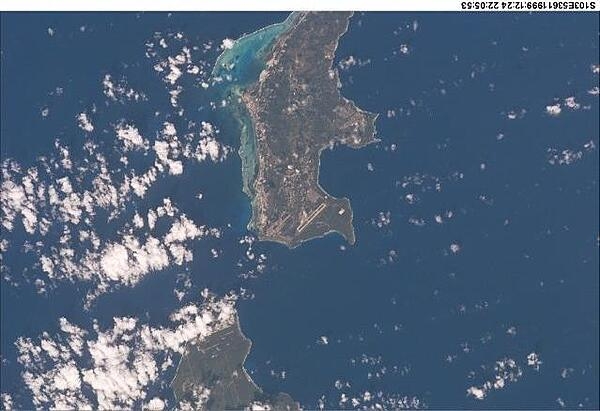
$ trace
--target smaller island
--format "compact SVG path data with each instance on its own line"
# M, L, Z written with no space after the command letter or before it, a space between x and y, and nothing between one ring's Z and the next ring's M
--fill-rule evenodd
M263 66L254 79L245 78L243 82L234 76L230 89L232 110L242 125L242 135L240 151L245 192L252 201L252 217L248 227L257 233L259 239L278 242L293 248L308 240L334 232L341 234L350 244L354 244L353 210L348 199L331 196L319 185L320 153L326 148L332 147L337 143L356 149L377 141L375 137L376 114L361 110L351 101L341 96L338 71L332 66L340 37L347 31L352 12L294 12L283 24L275 25L260 49ZM226 57L247 55L248 45L256 38L249 34L227 52ZM236 71L245 59L238 58ZM255 34L265 37L265 28ZM225 59L220 59L221 70Z
M254 406L271 407L267 409L287 411L299 410L300 406L287 394L266 395L253 381L244 368L244 362L250 350L251 341L243 335L237 316L234 324L198 341L194 344L188 344L179 364L175 377L171 385L178 403L185 402L195 406L199 403L203 404L202 408L211 410L246 409Z

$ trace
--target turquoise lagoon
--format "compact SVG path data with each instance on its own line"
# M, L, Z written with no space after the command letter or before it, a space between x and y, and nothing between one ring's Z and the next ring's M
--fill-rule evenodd
M240 147L238 152L242 163L243 190L253 202L254 194L252 187L257 168L256 138L252 121L244 105L241 101L241 95L243 91L257 81L261 72L265 68L266 60L277 38L292 26L298 14L293 11L284 22L271 25L244 36L236 40L232 47L223 51L216 61L212 74L216 82L221 85L216 89L220 97L227 105L227 114L232 115L238 124L240 136ZM252 218L248 226L252 227Z

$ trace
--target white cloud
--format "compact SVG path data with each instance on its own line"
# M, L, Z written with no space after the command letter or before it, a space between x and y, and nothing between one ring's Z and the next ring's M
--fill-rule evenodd
M77 355L81 356L84 344L84 338L87 333L86 331L72 324L65 318L61 317L59 321L61 331L66 334L69 335L68 344L71 350Z
M100 264L102 271L109 280L130 285L137 283L144 275L151 271L161 270L165 268L169 265L169 260L165 249L158 239L151 236L147 239L145 244L140 244L139 240L130 236L126 236L121 243L111 243L107 245L101 257Z
M552 165L569 165L574 163L582 159L587 153L594 152L596 148L596 145L592 139L586 143L580 148L567 148L563 149L549 148L547 150L548 163Z
M543 362L540 359L538 354L534 352L533 352L527 355L527 365L534 369L534 370L539 371L540 367L540 366Z
M452 253L455 254L459 253L461 250L461 249L460 245L456 243L452 243L449 248Z
M0 241L5 249L26 246L28 252L36 257L31 276L18 278L14 283L21 281L34 284L39 292L46 292L56 287L59 281L83 281L89 283L88 305L96 296L122 286L131 286L149 273L191 261L193 257L191 243L207 236L220 236L219 229L199 225L186 218L180 218L178 210L169 202L156 207L148 202L148 193L166 175L180 176L188 164L203 161L220 162L227 158L230 148L218 140L219 130L207 122L195 123L189 122L185 134L179 133L174 122L164 122L161 129L148 133L149 138L144 137L137 126L124 118L111 125L91 124L90 113L96 113L95 108L90 112L84 111L74 115L80 128L87 132L81 145L69 147L56 140L53 152L43 156L29 168L24 167L8 158L1 163L0 202ZM144 99L143 95L129 87L125 79L115 80L109 73L102 78L103 92L110 101L121 102ZM200 75L207 70L199 61L192 65L191 48L183 46L178 54L167 59L167 65L173 65ZM91 140L86 135L96 129L105 130L114 129L112 139ZM8 242L8 234L20 229L27 235L23 243ZM183 228L182 224L187 224L189 231L182 236L176 231ZM181 35L173 34L173 41L184 41ZM135 169L133 164L148 164L145 168ZM134 219L122 217L135 210ZM132 161L142 157L151 160L147 162ZM162 229L171 226L169 233L165 234ZM102 225L103 230L95 231L97 225ZM165 219L164 224L159 224L158 219Z
M467 389L467 394L474 397L479 400L483 400L486 396L487 395L487 391L482 388L478 388L478 387L473 386Z
M143 198L145 195L148 189L157 179L158 171L156 167L152 167L145 172L145 173L141 175L137 175L133 171L130 181L130 185L132 190L138 197Z
M212 137L208 136L200 140L198 147L196 151L196 157L199 161L203 161L209 157L213 162L222 161L224 155L221 150L221 145Z
M164 401L158 397L154 397L143 407L145 410L154 411L162 411L166 406L166 405L165 401Z
M357 64L357 60L356 60L353 55L348 57L340 60L338 64L339 68L343 70L347 70Z
M103 90L106 97L113 101L123 103L126 101L139 101L146 100L146 97L144 93L136 91L128 86L126 80L115 81L110 74L106 74L102 80Z
M324 345L328 345L329 343L329 341L327 336L320 336L318 340L317 338L317 344Z
M128 231L109 241L104 241L96 237L96 234L90 231L80 231L79 236L84 243L90 242L92 247L81 254L65 246L48 254L42 254L39 258L41 269L51 279L66 279L92 282L94 288L88 296L87 304L91 303L96 296L116 286L133 286L150 273L162 270L172 265L181 265L194 259L189 243L208 236L218 237L222 234L219 229L197 224L179 211L169 199L163 199L163 205L147 212L148 224L148 231L134 235L134 228L143 228L143 218L136 212ZM170 227L161 237L152 233L159 218L170 221Z
M562 111L560 103L555 103L557 104L546 106L546 111L548 115L555 117L560 115Z
M141 135L139 131L135 126L121 122L114 127L117 137L123 144L125 151L128 151L134 149L141 149L147 146L148 142Z
M523 374L523 372L521 368L514 359L508 358L504 358L497 361L494 367L494 374L493 378L486 380L481 386L472 386L467 389L467 395L479 400L483 400L487 396L489 391L503 389L509 383L517 382Z
M169 67L169 73L165 76L165 80L172 85L174 85L181 76L182 75L182 71L178 68L176 64L170 64Z
M22 379L32 394L34 406L42 408L88 408L111 409L130 408L163 409L167 404L157 396L145 403L147 389L158 383L161 373L171 372L174 365L170 358L171 353L182 354L187 343L205 338L215 332L233 324L235 320L235 296L231 295L220 299L209 298L202 306L188 305L170 314L170 327L155 327L140 323L135 317L115 317L112 328L102 330L94 321L94 333L88 333L64 320L60 321L62 333L53 337L44 332L36 341L28 338L19 338L16 343L19 354L18 361L23 366ZM70 342L74 335L87 339L80 346L82 350L73 348ZM10 397L3 395L4 404L9 403ZM160 358L166 359L159 368ZM49 352L45 347L54 347Z
M133 225L137 228L143 228L144 226L144 221L142 217L136 212L133 219Z
M181 161L174 161L172 160L168 162L169 168L169 174L174 175L179 175L183 173L183 165Z
M229 38L225 38L222 42L221 47L221 49L225 49L224 50L228 49L232 49L235 44L235 40Z
M9 411L13 409L13 400L11 395L7 393L0 393L0 398L2 402L2 409L6 411Z
M10 180L4 180L2 183L2 189L0 192L0 203L2 206L3 215L2 224L7 231L12 231L14 226L13 221L18 214L22 214L24 209L27 208L27 199L23 187ZM27 227L26 223L24 222L25 227Z
M77 115L78 126L83 130L89 133L91 133L94 129L94 127L89 118L87 114L88 113L83 112Z
M191 394L191 401L182 401L179 403L177 408L183 411L187 411L202 410L206 409L206 405L210 397L211 391L209 388L202 386L195 386Z
M565 106L573 110L578 110L581 106L578 102L577 103L574 96L570 96L572 97L568 97L564 100Z
M391 222L391 214L390 210L385 212L381 211L382 212L379 212L377 217L371 219L371 224L379 228L382 228L389 225Z

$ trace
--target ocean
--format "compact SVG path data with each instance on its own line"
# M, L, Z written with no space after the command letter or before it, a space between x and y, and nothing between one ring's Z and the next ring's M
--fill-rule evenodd
M155 202L168 195L190 218L225 228L221 237L194 244L194 260L189 267L172 268L147 276L139 285L102 295L88 312L81 309L86 287L66 282L42 296L27 282L16 288L2 281L2 344L1 391L13 393L25 407L32 406L21 380L14 342L18 337L58 331L58 317L90 327L92 318L109 327L114 316L132 315L159 326L178 305L195 300L204 287L218 294L244 289L238 308L242 330L254 342L245 366L255 382L268 393L286 392L308 409L351 407L342 394L368 404L368 397L433 408L559 408L598 409L598 292L599 288L598 229L598 96L589 92L598 86L598 22L595 14L356 13L337 50L343 94L365 110L380 113L377 124L379 143L357 150L340 147L323 151L319 183L331 194L351 199L357 243L349 247L338 234L311 241L291 251L281 244L253 242L253 253L266 255L265 268L248 274L247 246L238 241L246 235L251 203L242 190L242 165L239 156L239 122L219 108L214 96L188 78L179 105L186 110L183 117L169 103L169 96L145 52L154 33L181 33L189 46L214 41L204 58L213 65L222 39L234 39L285 19L289 13L99 13L2 14L1 156L28 166L53 150L56 137L73 148L81 143L74 115L96 103L95 123L107 127L122 118L134 120L143 134L152 135L166 118L182 127L189 121L209 121L221 130L219 138L234 150L224 163L190 165L181 176L166 176L144 201ZM138 104L103 104L102 77L107 73L144 92L148 99ZM30 265L32 256L13 249L2 258L17 278ZM504 387L488 389L482 401L466 392L494 380L502 374ZM191 277L193 285L181 302L171 292L178 286L178 273ZM561 103L561 115L550 115L546 107ZM23 233L13 233L10 241L23 242ZM219 258L211 258L211 249L218 250ZM542 363L527 358L533 353Z

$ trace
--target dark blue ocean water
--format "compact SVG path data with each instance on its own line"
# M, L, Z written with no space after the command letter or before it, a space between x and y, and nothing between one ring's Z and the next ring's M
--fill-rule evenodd
M223 164L189 166L182 177L168 177L148 199L170 196L189 216L216 226L231 225L221 239L198 242L190 269L195 285L186 302L205 286L220 294L244 286L256 297L239 303L242 328L254 344L246 365L256 382L268 392L285 391L311 409L323 394L327 408L336 408L342 391L353 397L368 392L415 396L433 408L558 408L558 397L570 407L598 408L598 269L598 149L587 151L582 146L591 141L598 148L598 97L586 93L599 83L590 66L598 63L598 15L525 14L371 13L355 15L338 49L338 60L353 56L361 62L341 74L344 94L366 110L381 113L377 125L381 143L356 151L338 147L322 156L321 185L334 195L350 197L354 210L357 244L349 248L338 235L312 241L291 251L277 244L254 244L254 250L268 256L267 271L251 282L238 278L244 250L238 243L249 217L249 202L241 191L240 159L233 155ZM120 118L132 119L150 136L170 112L166 89L144 56L144 43L156 32L183 32L191 44L233 38L284 19L287 13L65 14L1 14L1 156L28 165L52 150L55 137L75 148L81 138L73 117L94 102L100 106L95 122L105 125ZM59 316L88 327L94 317L107 327L114 316L135 315L159 325L178 304L171 292L181 268L151 275L138 286L102 296L88 313L81 310L84 292L79 285L64 284L45 297L26 284L17 289L1 282L2 392L11 392L24 407L31 406L20 377L13 344L17 337L56 331ZM216 122L228 144L238 145L234 122L227 123L219 111L209 110L206 94L191 86L181 99L188 119ZM465 395L467 388L494 378L493 363L506 357L516 359L524 374L504 389L490 392L483 403ZM102 106L101 79L105 73L127 77L129 84L149 95L146 103ZM573 95L582 107L554 118L546 115L545 106ZM549 164L550 148L582 150L582 158L570 165ZM18 273L29 257L16 253L4 255L4 263ZM527 365L526 356L535 351L543 362L538 372ZM390 223L380 229L373 224L379 213L389 213ZM221 258L209 259L211 247L222 249ZM200 190L206 195L201 207L192 195ZM338 391L335 381L350 382L351 387ZM49 94L58 86L65 90L60 97ZM20 242L24 233L14 232L10 240ZM47 119L39 115L43 106L51 109ZM287 371L283 380L270 371ZM460 246L458 254L449 250L452 243ZM55 36L48 36L47 27L55 28ZM573 368L564 379L560 372ZM513 326L517 335L506 333ZM319 344L323 335L329 344Z

